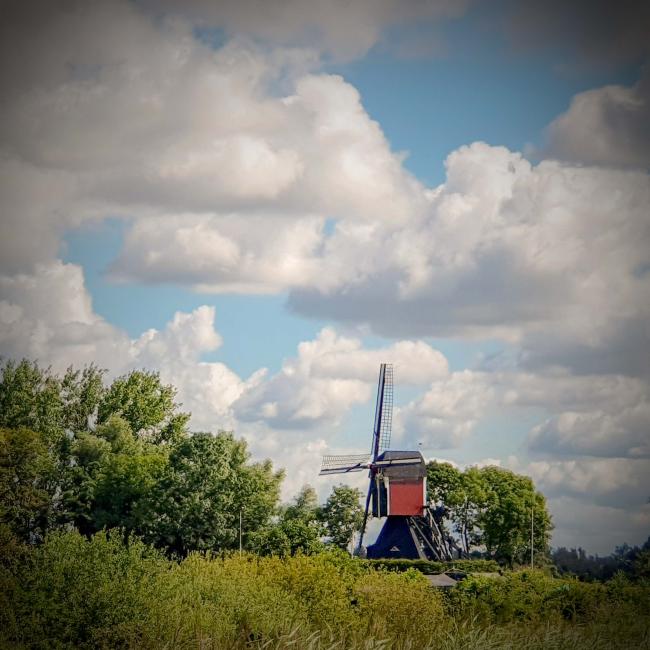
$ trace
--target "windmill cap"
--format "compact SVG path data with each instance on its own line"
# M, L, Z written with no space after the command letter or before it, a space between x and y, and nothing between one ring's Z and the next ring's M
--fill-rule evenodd
M412 459L417 459L424 464L424 459L420 451L411 451L386 450L377 457L378 461L403 460Z
M426 475L426 467L424 459L422 455L419 451L406 451L388 450L379 455L374 463L382 472L385 475L392 478L406 478L413 479L424 478Z

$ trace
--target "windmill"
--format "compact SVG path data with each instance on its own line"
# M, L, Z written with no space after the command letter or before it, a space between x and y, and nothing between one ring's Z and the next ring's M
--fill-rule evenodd
M369 515L386 519L376 542L367 548L367 558L405 558L439 560L452 559L453 542L438 522L427 502L426 489L426 466L422 454L418 451L389 450L392 424L393 396L393 368L391 364L381 364L380 368L372 439L370 453L359 455L324 455L320 475L341 474L368 470L369 483L361 532L357 552L360 553Z

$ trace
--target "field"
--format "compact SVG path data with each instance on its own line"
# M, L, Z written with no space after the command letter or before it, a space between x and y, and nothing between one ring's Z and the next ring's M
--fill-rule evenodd
M2 647L14 648L216 648L371 649L458 648L650 648L650 586L647 581L632 582L621 576L605 584L553 578L541 571L511 571L500 577L471 576L448 593L431 590L422 574L412 569L405 572L379 570L337 552L283 559L243 554L212 556L193 554L181 561L172 561L134 538L126 542L118 535L98 534L89 540L75 532L51 534L43 545L29 550L6 539L2 544L0 623Z

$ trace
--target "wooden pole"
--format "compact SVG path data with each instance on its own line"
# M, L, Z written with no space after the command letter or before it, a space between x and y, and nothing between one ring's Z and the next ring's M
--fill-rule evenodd
M239 520L239 550L240 556L242 553L242 510L240 507Z

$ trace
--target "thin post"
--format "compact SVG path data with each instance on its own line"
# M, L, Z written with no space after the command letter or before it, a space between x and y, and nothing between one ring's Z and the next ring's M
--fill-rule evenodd
M240 508L239 519L239 553L241 556L242 552L242 508Z

